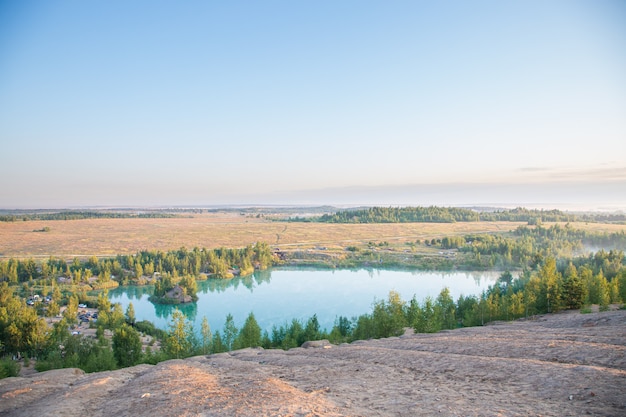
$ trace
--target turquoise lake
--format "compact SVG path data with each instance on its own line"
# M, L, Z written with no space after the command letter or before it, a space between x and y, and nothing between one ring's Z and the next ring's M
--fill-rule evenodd
M418 271L399 271L370 269L348 270L286 269L281 268L255 272L252 276L227 280L212 279L198 283L198 299L196 303L176 306L152 304L148 299L153 290L153 286L138 286L120 287L109 292L111 302L122 304L124 311L132 301L137 320L149 320L161 329L168 329L171 314L176 307L182 311L193 324L198 334L203 317L207 318L213 332L222 330L227 313L232 314L238 329L242 326L249 313L253 312L262 329L271 331L272 327L284 324L295 318L304 322L316 313L321 327L330 330L338 316L352 317L371 312L373 301L387 298L389 291L393 290L399 293L404 301L409 301L414 295L420 303L428 296L435 298L444 287L448 287L455 301L460 295L477 295L495 282L500 273L494 272L456 272L450 273Z

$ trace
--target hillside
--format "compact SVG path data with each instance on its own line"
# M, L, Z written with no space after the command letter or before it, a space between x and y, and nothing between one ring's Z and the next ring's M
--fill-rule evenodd
M610 312L583 314L573 311L521 321L421 335L407 334L403 337L356 342L349 345L333 346L316 343L314 347L293 349L289 351L250 349L210 356L168 361L155 366L143 365L116 371L88 374L72 369L50 371L29 377L0 379L0 415L27 416L218 416L487 416L567 416L592 415L613 416L626 415L626 309Z

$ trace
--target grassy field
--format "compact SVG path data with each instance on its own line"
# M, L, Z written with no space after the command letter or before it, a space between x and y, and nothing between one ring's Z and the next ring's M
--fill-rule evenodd
M402 245L406 242L444 236L511 231L524 223L498 222L374 224L281 223L234 214L204 214L184 218L158 219L95 219L60 221L37 221L0 223L0 257L39 258L52 256L65 258L130 254L144 249L153 250L168 250L182 247L229 248L242 247L257 241L263 241L285 250L314 248L322 246L330 249L386 241L391 245ZM571 226L591 230L613 231L626 230L626 225L617 225L576 223ZM51 230L45 232L36 232L46 227Z

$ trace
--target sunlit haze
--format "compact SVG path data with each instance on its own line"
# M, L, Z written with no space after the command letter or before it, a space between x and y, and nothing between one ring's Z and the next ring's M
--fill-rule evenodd
M99 206L187 206L227 204L448 205L488 205L603 210L626 209L626 1L277 1L185 1L95 1L15 1L0 4L0 208L49 208Z

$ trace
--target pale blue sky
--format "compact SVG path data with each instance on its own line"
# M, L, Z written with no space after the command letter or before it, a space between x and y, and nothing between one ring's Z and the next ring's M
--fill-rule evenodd
M548 206L626 207L626 1L576 1L186 1L0 1L0 207L38 207L233 204L518 204Z

